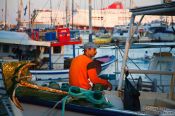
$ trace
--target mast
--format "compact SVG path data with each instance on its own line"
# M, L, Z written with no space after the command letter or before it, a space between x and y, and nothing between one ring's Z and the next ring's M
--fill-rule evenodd
M127 38L125 45L125 51L122 63L121 71L119 80L118 89L118 90L122 90L123 83L126 66L126 64L128 57L129 50L131 43L131 41L132 37L131 37L133 33L133 28L135 17L135 15L132 15L131 18L130 22L130 26L128 27L130 27L129 32L129 38Z
M50 15L51 27L52 29L52 0L50 0L50 11L51 9Z
M123 81L125 77L124 78L125 70L127 67L126 62L127 62L129 50L132 43L131 41L134 33L135 33L136 30L138 30L138 26L140 25L142 20L143 20L144 16L143 14L142 17L141 17L139 22L136 28L134 30L133 26L134 28L134 24L135 18L136 16L132 14L130 22L129 31L129 36L126 41L125 46L125 51L122 63L121 71L119 80L118 89L119 90L121 90L122 89Z
M5 0L5 22L4 29L7 30L7 0Z
M68 0L64 1L66 2L66 27L69 27L68 18Z
M18 16L17 28L19 29L19 27L20 27L22 22L21 21L22 16L21 13L22 15L23 4L23 0L20 0L19 3ZM8 0L6 0L6 1L7 1Z
M92 42L92 0L89 0L89 42Z
M74 27L73 23L74 19L73 21L74 9L74 0L72 0L72 30L74 29L73 25Z
M74 30L73 18L74 12L74 0L72 0L72 30ZM75 45L73 45L73 56L75 59L75 53L76 55L75 50Z
M29 22L29 28L31 28L31 23L30 10L30 0L28 0L28 6L29 10L28 10Z
M101 11L100 9L101 13L100 15L102 16L100 17L103 17L103 9L102 11L103 5L103 0L101 0ZM104 27L104 23L102 22L102 18L101 19L101 26Z

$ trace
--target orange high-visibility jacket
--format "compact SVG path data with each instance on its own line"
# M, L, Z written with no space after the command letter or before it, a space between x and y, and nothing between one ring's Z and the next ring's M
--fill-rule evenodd
M90 89L91 87L90 82L92 82L94 84L101 84L105 86L109 85L108 84L108 81L100 78L98 77L96 69L94 65L93 64L93 60L88 57L85 55L80 55L78 56L72 60L69 72L69 83L71 86L75 86L85 89Z

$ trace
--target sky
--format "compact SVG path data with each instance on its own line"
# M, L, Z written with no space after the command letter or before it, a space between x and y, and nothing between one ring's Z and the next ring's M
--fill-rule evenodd
M50 7L50 1L51 1L52 5L52 9L66 10L65 9L65 0L35 0L30 0L31 4L31 14L34 9L49 9ZM15 24L16 23L17 13L18 6L19 0L7 0L7 22ZM98 9L103 8L118 0L92 0L92 6L94 9ZM133 6L137 6L136 7L155 4L159 4L161 0L133 0ZM78 8L88 9L88 1L90 0L74 0L75 4L74 7L80 7ZM5 0L0 0L0 21L4 20L5 6ZM128 7L131 0L119 0L117 1L122 1L125 6ZM25 8L29 0L23 0L23 7ZM68 3L71 9L72 0L68 0ZM23 16L23 17L26 21L28 18L28 12L27 15Z

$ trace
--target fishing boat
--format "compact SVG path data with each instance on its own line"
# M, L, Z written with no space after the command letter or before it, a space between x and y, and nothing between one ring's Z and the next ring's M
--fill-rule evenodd
M29 114L32 115L38 115L42 114L47 115L57 115L61 112L61 115L73 115L71 114L80 115L107 115L107 114L112 116L117 114L122 115L144 115L144 114L140 112L136 113L128 111L119 111L123 109L123 106L121 98L116 96L116 92L114 91L100 91L102 90L102 86L98 85L99 86L94 87L94 91L81 89L82 88L66 86L66 84L61 84L63 85L59 87L56 83L52 82L49 86L41 86L34 83L31 80L32 77L28 69L29 67L33 65L33 63L29 62L25 61L27 62L21 61L23 62L8 62L3 64L2 67L4 84L7 91L7 94L9 94L11 99L14 104L18 109L12 109L19 113L16 115L30 115L28 114L31 110L31 106L32 107L36 109ZM104 97L102 93L106 93ZM58 110L61 108L62 110ZM55 110L57 113L55 114Z
M101 36L96 36L93 41L95 44L106 44L111 43L112 40L111 35L110 33L105 33L103 34L99 35Z
M117 91L104 91L105 99L100 93L98 94L93 91L84 91L80 89L70 87L68 92L51 88L38 86L35 84L29 83L28 78L31 78L30 73L28 73L27 68L34 64L30 63L6 63L2 65L4 83L8 94L12 100L19 109L24 109L20 113L26 116L28 112L30 116L31 115L56 115L60 114L60 110L56 108L57 104L61 104L62 111L62 115L77 115L109 115L111 116L116 115L135 116L158 115L175 115L175 110L174 112L175 105L174 84L175 80L174 76L174 72L170 71L138 70L133 70L126 67L128 52L130 46L130 42L132 38L133 31L132 29L134 21L134 18L138 15L175 15L175 2L169 2L171 3L166 3L158 5L151 6L132 9L130 10L132 13L129 35L129 39L126 40L125 50L125 54L123 58L123 65L122 63L120 78L118 86ZM138 91L130 82L127 77L129 73L157 74L169 75L173 75L172 80L170 84L170 92L166 93L149 91ZM23 100L29 96L32 96L38 93L47 92L43 94L45 95L49 92L56 93L55 97L56 96L58 100L56 101L48 97L44 96L40 97L39 96L26 99L27 101ZM87 98L84 96L80 96L85 92L88 97L93 99L87 101L97 105L90 106L88 103L83 104L78 97L83 98ZM25 88L32 89L32 91L36 90L35 94L30 94L28 89L21 89L21 99L19 95L14 95L20 92L16 92L22 87ZM65 98L69 98L68 101L64 99L60 101L59 99L58 99L60 95L64 95L68 97ZM113 106L107 108L101 107L105 105L99 104L103 103L107 105L111 104ZM70 102L74 98L80 102L78 104ZM93 102L94 99L102 101L100 100L104 100L98 104L95 104L98 102ZM18 96L23 104L20 104L15 96ZM54 106L48 104L53 102ZM45 97L45 101L41 98ZM32 108L36 109L33 112ZM47 109L46 107L44 104L47 104ZM29 92L29 95L25 91ZM123 83L125 80L125 84ZM39 100L35 99L39 98Z
M119 28L115 28L114 26L112 37L112 41L116 41L121 42L121 43L126 41L126 40L129 36L129 31L126 27L125 29ZM133 36L134 40L133 38L133 41L137 41L139 39L139 35L138 32L135 32Z
M160 41L158 42L164 41L165 43L165 41L169 42L167 41L172 41L172 43L175 39L174 31L173 31L172 27L165 23L166 22L160 21L152 21L154 22L150 23L150 25L148 29L145 34L145 36L151 39L151 41L158 41L156 42Z
M108 115L112 116L117 115L147 116L147 110L153 109L157 107L148 106L146 111L139 111L138 106L134 103L136 106L130 109L135 111L124 110L124 105L121 97L117 96L117 91L100 91L101 89L99 85L94 91L88 90L83 90L79 88L75 87L71 87L63 85L60 88L57 84L52 82L49 87L44 86L40 86L35 83L33 83L29 80L32 78L28 70L29 67L33 65L32 63L28 62L9 62L2 65L3 74L3 78L4 82L7 92L12 100L13 104L11 105L16 105L17 108L13 108L12 111L16 110L18 116L21 115L29 115L28 113L31 112L30 115L41 115L41 114L48 115L56 115L61 114L62 116L75 114L76 115L100 115L104 116L108 114ZM161 97L157 96L163 95L165 99L167 94L158 94L156 95L150 91L149 94L152 97L145 96L146 93L142 93L141 100L144 105L150 104L147 100L156 100ZM175 112L170 109L166 109L160 108L160 110L167 110L171 113ZM134 95L137 103L137 95ZM130 101L129 105L133 99L131 96ZM134 89L133 86L127 87ZM32 108L36 109L32 112ZM135 91L135 94L140 94ZM159 113L155 111L156 114ZM128 92L130 91L125 90Z
M4 62L26 60L34 61L38 63L34 68L30 70L35 80L49 79L53 79L68 78L69 68L70 62L72 58L66 57L64 55L64 45L66 44L70 44L74 43L76 44L80 44L81 42L75 38L70 41L66 43L67 42L59 42L59 44L55 41L40 41L32 40L26 33L18 32L0 31L1 54L1 63ZM102 70L104 70L111 64L116 60L115 56L109 56L105 55L107 56L103 56L95 58L95 60L100 61L102 66ZM24 52L20 54L18 54L13 50L16 49L18 48ZM49 49L51 45L51 54L49 54Z

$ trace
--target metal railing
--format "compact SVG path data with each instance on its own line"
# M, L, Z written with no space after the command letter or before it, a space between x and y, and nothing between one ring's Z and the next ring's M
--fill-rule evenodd
M175 100L175 95L174 91L175 85L175 72L160 71L152 70L139 70L131 69L127 69L125 70L129 72L127 73L138 74L152 74L167 75L172 75L172 77L170 81L169 88L170 86L169 97L170 99ZM159 87L158 85L157 87Z

